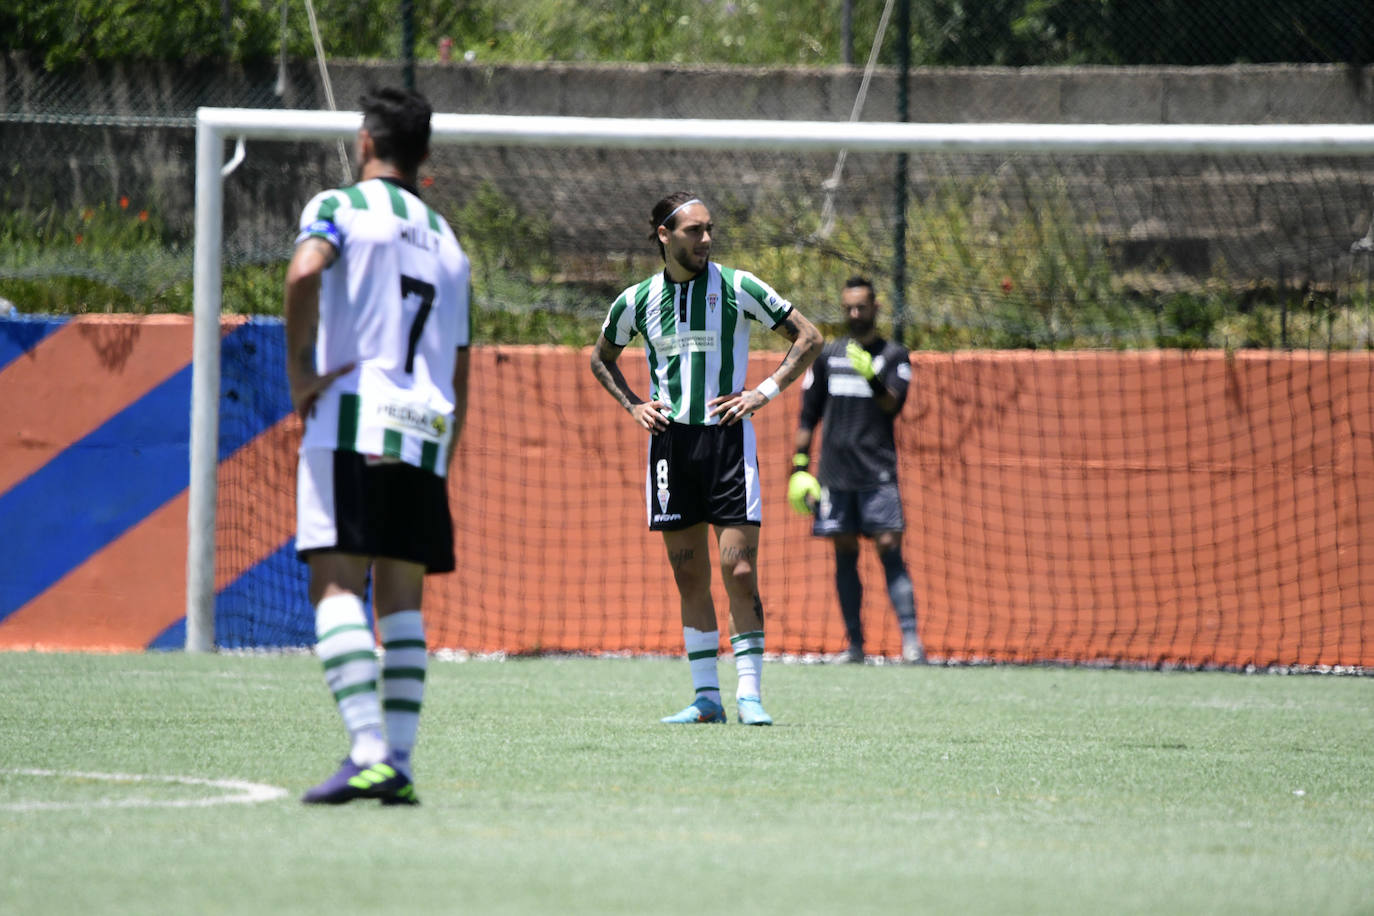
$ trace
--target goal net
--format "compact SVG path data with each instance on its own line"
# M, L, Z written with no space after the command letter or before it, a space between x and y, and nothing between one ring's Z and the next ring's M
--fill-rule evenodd
M912 395L899 421L906 560L916 585L921 636L933 658L1208 666L1350 666L1374 664L1374 513L1363 497L1374 477L1374 362L1370 362L1374 128L1341 125L1267 126L924 125L614 120L438 115L420 192L451 221L473 260L477 305L472 404L451 482L459 571L430 581L425 600L435 648L472 652L680 652L678 603L661 544L644 529L644 441L586 370L586 351L614 294L661 267L648 235L648 208L668 190L689 189L709 203L717 226L715 259L756 272L831 333L843 333L837 293L850 274L871 277L884 304L883 323L915 350ZM288 413L280 323L269 317L222 326L221 316L276 310L298 207L316 190L345 183L335 141L352 137L357 114L203 109L198 116L195 305L197 315L188 632L190 647L307 645L314 639L303 569L292 553L295 421ZM844 646L829 545L787 508L784 493L799 396L796 386L755 417L765 495L759 582L771 651L816 656ZM866 546L861 567L869 651L896 655L899 641L880 566ZM775 367L784 341L756 328L751 382ZM648 389L637 343L625 351L632 385ZM242 136L247 154L223 179L220 174Z

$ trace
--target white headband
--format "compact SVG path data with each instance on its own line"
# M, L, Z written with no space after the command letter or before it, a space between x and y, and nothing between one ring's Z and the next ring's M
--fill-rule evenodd
M658 225L662 228L670 220L681 210L690 205L702 203L699 199L693 198L681 204L670 212L662 219Z

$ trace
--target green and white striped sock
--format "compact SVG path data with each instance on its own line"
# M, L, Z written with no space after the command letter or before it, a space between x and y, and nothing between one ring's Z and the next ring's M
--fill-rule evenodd
M420 610L398 612L379 618L378 629L384 650L382 665L382 703L388 744L396 762L410 775L410 757L415 745L424 693L427 664L427 647L423 619Z
M719 649L719 630L701 631L684 626L684 641L697 698L705 697L720 705L721 700L717 670L717 657Z
M737 697L761 697L761 678L764 647L764 631L752 631L732 636L731 641L738 677Z
M323 666L327 686L331 691L352 741L350 756L359 766L368 766L385 758L386 746L382 730L382 714L377 690L378 670L373 633L368 625L362 602L356 595L340 594L322 599L316 607L317 654Z

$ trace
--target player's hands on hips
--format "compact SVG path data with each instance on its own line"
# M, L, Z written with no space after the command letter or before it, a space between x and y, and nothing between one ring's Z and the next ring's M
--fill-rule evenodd
M821 488L817 479L806 470L798 469L791 475L788 485L788 500L793 509L798 513L804 515L812 514L821 497Z
M630 405L629 411L639 425L650 432L660 432L667 429L669 422L663 411L666 405L659 401L655 400Z
M873 357L856 341L850 340L846 347L846 355L851 365L860 376L866 380L872 380L875 376L876 372L873 365Z
M297 415L303 420L307 417L321 394L338 378L352 371L356 364L350 363L321 375L303 371L290 371L289 376L289 385L293 407Z
M719 396L707 402L709 416L719 416L722 425L731 425L749 416L768 403L769 399L756 389L746 389L741 391Z

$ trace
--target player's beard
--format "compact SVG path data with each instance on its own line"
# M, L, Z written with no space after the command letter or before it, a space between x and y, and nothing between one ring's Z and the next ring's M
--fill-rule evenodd
M875 321L872 319L858 319L848 318L846 321L847 328L851 336L856 339L860 339L866 337L875 328Z
M681 268L694 275L702 271L709 260L709 251L703 255L699 255L691 249L685 249L673 255Z

